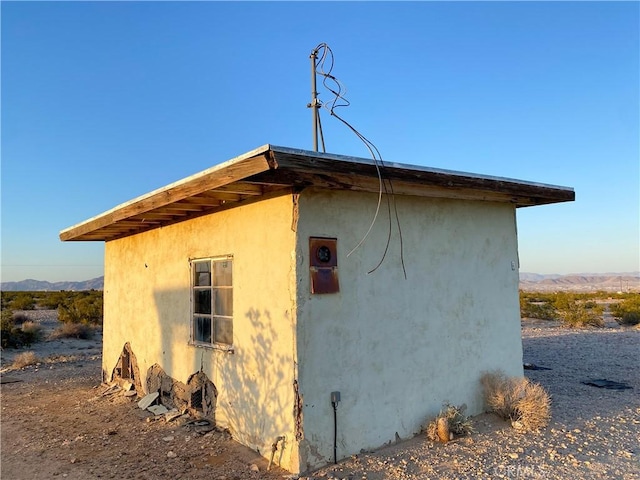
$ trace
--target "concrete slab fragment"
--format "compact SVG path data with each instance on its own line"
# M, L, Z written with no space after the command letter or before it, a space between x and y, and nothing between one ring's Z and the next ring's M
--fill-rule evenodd
M138 407L144 410L148 408L159 396L159 392L154 392L147 395L141 399L138 403Z
M168 412L168 410L165 406L161 405L154 405L147 407L147 410L151 412L155 415L157 416L159 415L163 415Z
M183 415L182 414L182 413L175 409L172 409L165 414L165 421L170 422Z

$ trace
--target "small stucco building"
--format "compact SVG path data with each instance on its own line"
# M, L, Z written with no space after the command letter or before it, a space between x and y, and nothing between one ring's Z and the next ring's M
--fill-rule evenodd
M107 381L130 379L142 394L159 390L161 402L190 408L229 430L236 440L270 458L274 442L277 449L274 462L293 473L305 472L334 461L334 447L337 459L414 435L446 403L467 405L470 415L482 412L479 378L484 371L500 369L512 376L523 376L518 289L519 285L516 208L575 200L571 188L394 163L376 164L370 160L267 145L128 202L59 233L63 241L105 241L103 377ZM334 413L338 419L334 446Z

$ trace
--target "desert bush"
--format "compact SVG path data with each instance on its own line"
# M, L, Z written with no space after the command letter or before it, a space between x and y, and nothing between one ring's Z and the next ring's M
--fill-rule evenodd
M18 292L15 296L10 303L10 308L13 310L34 310L36 302L33 293L29 292Z
M0 315L0 343L2 348L15 347L14 334L15 325L13 322L13 312L8 309L3 309Z
M481 378L484 399L488 410L506 420L510 420L514 428L524 431L536 430L547 425L551 417L551 402L550 397L543 387L525 378L508 377L502 372L497 371L484 374Z
M0 343L3 348L15 348L25 346L29 346L41 339L41 326L30 322L26 316L22 314L16 314L12 311L7 309L2 311L0 325ZM16 320L19 325L16 325Z
M619 323L622 325L629 326L640 325L640 313L636 312L627 312L623 314L624 315L620 318Z
M94 333L94 328L88 324L80 323L66 323L52 332L49 337L51 339L70 338L85 339L89 339L93 338Z
M556 310L551 304L547 303L534 303L526 301L521 302L520 309L521 318L533 318L547 320L552 320L557 317Z
M33 351L24 352L16 355L12 364L13 368L20 369L18 368L23 368L27 366L34 365L40 362L40 360Z
M552 320L558 317L554 306L555 294L525 292L521 291L519 296L520 304L520 310L521 318L533 318L547 320Z
M58 306L58 319L64 323L75 323L96 324L101 325L103 318L103 297L101 291L91 291L89 292L78 292L73 296L67 299Z
M51 292L43 292L42 298L39 300L38 304L44 308L49 309L58 309L59 306L64 304L70 299L74 297L74 292L60 291L55 291Z
M640 294L637 293L626 297L622 302L611 306L611 312L620 325L636 325L640 324Z
M458 407L447 404L445 404L443 410L440 411L439 415L428 424L426 430L428 438L433 441L437 441L446 442L453 438L453 435L463 436L473 433L473 425L471 420L463 414L467 405L463 405Z
M604 327L603 312L603 307L592 300L593 294L577 294L565 292L558 292L552 306L554 306L558 316L566 326L573 327L582 327L587 326Z
M21 327L24 337L26 345L30 345L41 340L43 335L43 331L42 326L38 323L28 320L22 323Z
M8 309L11 302L15 296L15 292L7 291L0 291L0 307L3 311L6 309Z
M602 311L600 307L596 308L588 308L586 304L580 303L576 303L566 309L559 311L559 315L565 325L572 327L582 327L587 326L604 327L604 321L602 315Z
M30 321L28 316L22 313L15 313L15 311L12 315L13 325L15 326L19 326L25 323L26 322Z

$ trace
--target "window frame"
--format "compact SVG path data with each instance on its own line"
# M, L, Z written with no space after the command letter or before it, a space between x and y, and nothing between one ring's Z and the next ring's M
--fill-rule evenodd
M196 347L213 349L233 353L234 350L233 343L233 264L234 257L230 254L226 255L198 258L189 259L190 290L190 331L189 344ZM215 285L214 274L215 264L223 262L231 262L230 285ZM216 296L215 292L221 290L230 290L231 294L230 305L231 315L226 314L216 313ZM210 318L210 342L195 339L196 329L196 318ZM216 329L216 321L226 320L230 322L231 326L231 339L230 343L220 341L216 341L215 335ZM210 306L209 313L196 312L196 291L210 291ZM209 280L209 285L196 285L196 264L208 264Z

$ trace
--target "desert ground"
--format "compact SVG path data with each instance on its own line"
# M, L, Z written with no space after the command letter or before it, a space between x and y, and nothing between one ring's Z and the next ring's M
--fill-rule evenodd
M408 439L395 439L376 452L364 452L299 478L310 480L328 479L385 480L485 478L610 479L640 479L640 329L620 326L609 317L604 328L568 329L555 322L522 320L524 362L550 370L524 370L527 377L543 386L552 395L552 420L548 427L536 432L520 433L494 415L486 413L473 418L476 433L445 444L430 442L424 434ZM1 359L1 479L9 479L212 479L225 480L298 478L274 465L268 470L268 460L234 442L229 433L182 418L168 423L137 407L136 397L126 397L101 384L101 339L99 334L92 340L67 339L46 341L21 350L4 349ZM50 331L57 323L55 310L23 312ZM35 352L41 362L18 369L11 367L16 355L27 350ZM598 388L581 382L603 378L628 385L629 389L619 390Z

